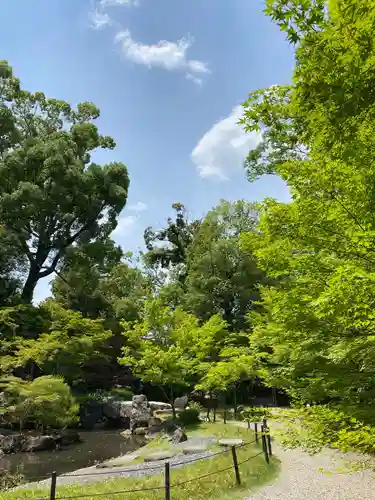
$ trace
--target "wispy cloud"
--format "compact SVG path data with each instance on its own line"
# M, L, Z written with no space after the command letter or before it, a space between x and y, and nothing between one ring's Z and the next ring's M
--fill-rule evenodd
M128 210L136 212L142 212L146 210L147 210L147 205L143 202L139 201L135 203L128 206L127 205Z
M116 42L120 43L122 52L127 59L133 61L134 63L144 65L150 68L157 67L170 71L178 71L185 72L187 78L198 84L202 84L202 76L211 73L206 63L193 59L189 59L187 53L193 42L193 38L182 38L176 42L161 40L154 44L145 44L134 40L129 30L125 30L118 33L115 38Z
M261 140L261 135L255 132L249 133L245 133L242 127L237 124L243 113L243 106L237 106L232 111L230 115L213 125L209 131L201 138L191 154L191 158L197 169L200 177L221 180L227 180L233 175L243 169L243 163L250 149L258 145Z
M90 20L90 26L95 29L99 30L104 28L112 24L112 22L110 16L105 12L97 8L96 8L89 14Z
M100 2L100 6L103 7L122 6L138 6L139 4L139 0L101 0Z

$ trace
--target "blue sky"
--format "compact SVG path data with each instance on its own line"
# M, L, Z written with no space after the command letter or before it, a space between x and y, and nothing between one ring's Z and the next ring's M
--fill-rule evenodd
M265 0L3 0L0 39L3 55L10 63L25 88L32 91L41 90L51 97L62 98L73 104L83 101L92 101L102 110L98 125L103 134L113 136L117 144L115 151L100 152L95 159L102 161L122 161L128 166L131 182L128 204L122 214L114 238L126 250L135 251L143 245L143 229L150 225L160 228L171 213L171 204L176 201L183 202L193 217L200 217L222 199L260 200L267 196L288 200L288 190L278 178L267 177L253 184L247 183L242 166L243 159L256 137L244 134L236 122L241 112L239 106L252 90L290 81L293 65L293 53L280 32L261 11ZM44 298L49 292L48 280L38 286L36 301Z

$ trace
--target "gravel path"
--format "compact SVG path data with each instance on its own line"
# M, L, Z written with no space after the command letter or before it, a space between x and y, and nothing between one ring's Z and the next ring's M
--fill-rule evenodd
M375 500L375 473L369 469L356 472L338 472L339 468L348 471L348 461L358 458L358 455L348 455L328 449L319 454L311 456L300 450L284 450L274 442L273 447L274 455L281 460L281 470L278 477L273 483L263 487L252 495L246 496L244 500L369 500ZM323 472L318 469L323 469Z

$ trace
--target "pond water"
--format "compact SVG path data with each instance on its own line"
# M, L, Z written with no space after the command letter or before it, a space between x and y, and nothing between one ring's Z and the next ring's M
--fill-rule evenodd
M141 437L136 436L126 439L120 435L121 430L101 430L99 431L87 431L79 432L83 442L71 445L55 451L48 451L32 453L18 453L0 457L0 469L6 470L10 472L14 472L19 471L29 480L43 479L49 477L54 470L59 474L67 473L82 468L91 466L97 463L138 449L144 442Z

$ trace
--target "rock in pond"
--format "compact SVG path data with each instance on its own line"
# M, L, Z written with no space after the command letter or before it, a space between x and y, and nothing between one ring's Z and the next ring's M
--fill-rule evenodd
M24 451L28 452L43 451L52 450L56 448L56 442L53 436L38 436L36 437L31 437L27 438L23 448Z
M133 397L132 402L132 406L130 414L130 428L133 432L138 427L148 427L148 423L151 416L152 411L148 403L148 401L145 395L137 395Z
M130 401L126 401L108 400L103 407L103 412L106 417L111 420L122 420L127 423L129 423L132 404Z
M18 452L22 450L25 442L25 437L20 434L13 434L9 435L0 435L0 450L5 454L14 453Z
M96 424L102 422L105 418L103 411L103 404L98 402L94 400L88 400L85 404L81 405L80 410L80 421L83 428L87 430L92 430Z
M73 430L64 430L57 434L57 435L53 436L56 443L57 444L63 446L81 442L81 438L78 432L77 432Z
M122 436L127 439L129 439L132 435L132 431L129 429L126 430L122 432L121 431L121 436Z
M138 427L134 430L134 434L142 436L145 436L148 432L148 428L142 427Z

